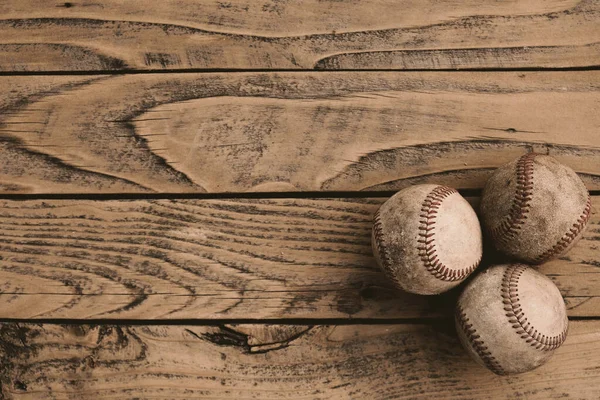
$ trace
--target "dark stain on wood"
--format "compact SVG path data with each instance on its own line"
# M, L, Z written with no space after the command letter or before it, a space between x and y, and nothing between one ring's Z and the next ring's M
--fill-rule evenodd
M246 353L250 353L250 347L248 344L248 339L247 335L242 334L232 329L228 328L224 326L219 326L219 332L211 332L202 334L202 338L207 341L211 343L215 344L219 346L229 346L238 348L242 351ZM193 335L197 336L196 334Z
M145 53L145 65L152 66L157 64L164 68L172 67L181 64L181 60L177 54L161 53Z
M585 58L587 54L600 51L600 43L592 43L579 46L525 46L501 48L484 48L424 50L406 50L364 51L353 53L345 53L332 55L319 60L314 64L314 69L319 70L376 69L425 69L438 70L451 69L460 70L497 68L500 63L504 69L522 69L525 64L530 68L544 68L551 64L555 68L571 66L574 59Z
M3 58L12 60L10 66L0 64L0 71L43 71L45 67L55 71L69 69L73 71L91 70L108 71L123 71L129 69L126 63L121 59L103 54L99 51L81 46L69 44L55 43L8 43L6 44L0 44L0 51L3 55ZM33 54L44 54L44 57L51 61L52 66L35 65L28 59Z

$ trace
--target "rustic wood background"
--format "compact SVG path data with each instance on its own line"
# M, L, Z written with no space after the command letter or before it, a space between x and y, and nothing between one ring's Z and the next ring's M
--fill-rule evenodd
M155 0L151 1L79 0L71 1L7 0L0 2L0 399L93 399L136 398L276 399L555 398L597 399L600 388L600 173L600 0L463 1L405 0ZM496 377L470 360L458 343L450 314L458 291L427 298L396 291L375 266L370 247L371 217L392 192L411 184L434 182L458 187L477 208L479 191L494 168L530 150L552 155L577 170L593 195L593 216L584 238L567 256L538 267L558 285L568 306L571 333L550 363L531 373L513 377Z

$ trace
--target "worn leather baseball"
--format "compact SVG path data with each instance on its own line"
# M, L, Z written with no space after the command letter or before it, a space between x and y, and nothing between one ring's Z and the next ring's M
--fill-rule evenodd
M437 294L448 290L457 285L475 270L482 258L482 232L476 214L468 202L454 189L444 186L428 184L412 186L397 193L382 205L375 215L372 236L372 246L375 257L380 267L395 283L398 287L406 291L419 294Z
M485 186L481 201L481 211L482 221L486 232L498 250L519 260L535 264L541 263L564 254L580 239L590 216L591 207L590 196L584 184L574 171L549 156L533 153L528 153L496 170Z
M471 356L479 363L499 375L522 373L533 369L545 363L566 338L568 326L568 322L565 304L558 289L549 278L531 268L521 264L496 265L477 275L465 288L458 300L455 317L458 335L463 345Z

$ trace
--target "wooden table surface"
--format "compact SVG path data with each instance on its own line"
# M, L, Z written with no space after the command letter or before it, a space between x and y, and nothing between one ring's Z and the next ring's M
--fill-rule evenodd
M80 0L73 1L5 0L0 3L0 399L487 399L598 399L600 395L600 216L595 212L600 205L600 0L463 1L414 0L164 0L160 1ZM371 218L378 206L395 191L412 184L434 182L457 187L476 207L481 187L494 168L530 150L551 154L578 171L593 196L594 214L582 241L566 256L539 267L559 286L567 304L571 328L568 338L549 363L530 374L497 377L471 361L458 343L451 316L457 291L429 298L397 292L375 266L370 247Z

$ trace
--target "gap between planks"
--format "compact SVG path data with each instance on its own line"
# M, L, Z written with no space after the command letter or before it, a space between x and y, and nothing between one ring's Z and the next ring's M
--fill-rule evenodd
M35 200L84 200L103 201L126 200L192 200L247 199L325 199L340 198L344 199L377 198L388 198L399 191L317 191L295 192L235 192L213 193L92 193L55 193L21 194L0 193L0 200L24 201ZM466 189L456 188L463 197L480 197L483 189ZM591 196L600 196L600 190L588 190Z
M390 197L398 191L307 191L305 192L235 192L213 193L101 193L50 193L28 194L13 194L0 192L0 199L9 200L96 200L100 201L123 200L181 200L185 199L196 200L227 199L286 199L305 198L309 199L320 198L379 198ZM458 189L462 196L481 196L481 190L479 189ZM600 195L600 190L596 191Z
M334 70L318 69L232 69L224 68L202 69L195 68L185 69L140 70L136 69L114 70L99 70L81 71L77 70L65 71L59 70L51 71L0 71L0 76L68 76L72 75L79 76L112 75L133 75L142 74L146 75L157 74L192 74L229 73L233 74L240 73L312 73L340 73L355 72L359 73L378 72L408 73L421 72L425 73L430 72L434 73L445 72L461 73L486 72L492 73L503 72L543 72L596 71L600 70L600 65L592 65L594 66L576 67L531 67L497 68L425 69L424 68L404 69L401 70L393 69L364 68L360 69L338 69Z
M315 326L322 325L350 326L359 325L425 325L452 324L453 316L433 316L432 317L410 318L326 318L322 319L312 318L259 319L247 318L212 319L179 319L175 320L163 319L66 319L58 318L40 319L0 318L0 324L11 323L25 323L51 325L107 325L130 326L216 326L244 324L261 325ZM569 321L595 321L600 320L600 316L569 316Z

